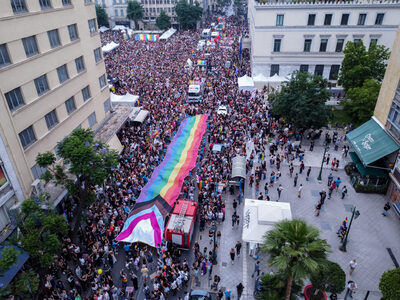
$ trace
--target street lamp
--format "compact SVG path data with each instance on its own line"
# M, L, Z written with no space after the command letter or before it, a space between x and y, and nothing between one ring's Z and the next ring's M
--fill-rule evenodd
M354 217L356 219L360 216L360 212L358 210L357 211L355 206L354 205L352 212L352 216L350 221L349 226L347 230L341 246L339 248L340 251L346 252L346 248L348 237L352 223Z
M330 147L326 145L324 151L323 157L322 160L319 174L317 178L318 181L321 181L322 179L322 171L325 158L326 152L329 151Z

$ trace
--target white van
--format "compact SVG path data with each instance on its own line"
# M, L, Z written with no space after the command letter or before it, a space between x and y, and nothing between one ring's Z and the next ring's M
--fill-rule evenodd
M201 37L204 39L209 39L211 36L211 29L204 29L202 32Z
M213 38L213 39L219 36L219 32L215 31L211 33L211 38Z

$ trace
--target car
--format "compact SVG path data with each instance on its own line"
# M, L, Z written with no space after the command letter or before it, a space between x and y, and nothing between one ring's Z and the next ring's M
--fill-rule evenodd
M190 292L189 297L190 300L211 300L211 296L209 292L202 290L194 290Z
M217 112L218 115L227 115L228 113L227 107L225 106L219 106Z

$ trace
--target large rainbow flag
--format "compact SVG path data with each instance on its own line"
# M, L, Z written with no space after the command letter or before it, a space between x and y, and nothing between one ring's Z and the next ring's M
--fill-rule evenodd
M158 246L161 243L164 230L164 222L165 218L171 210L180 193L184 179L195 166L199 147L207 126L207 115L198 115L193 117L188 117L183 121L168 148L164 159L160 165L156 167L151 178L142 190L140 195L125 222L123 229L116 239L119 241L130 242L142 242L154 247Z
M135 34L134 38L135 40L150 41L158 41L159 37L159 35L157 34Z

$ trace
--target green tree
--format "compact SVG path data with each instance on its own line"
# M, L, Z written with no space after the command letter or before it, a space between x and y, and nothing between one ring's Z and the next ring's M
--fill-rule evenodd
M386 67L386 62L390 55L388 48L382 45L377 45L373 42L367 51L362 41L357 43L349 42L348 41L343 52L345 55L341 67L338 79L338 83L347 91L352 88L363 86L364 81L371 78L380 81L383 79Z
M187 0L181 0L176 4L175 9L177 15L178 23L180 24L180 28L185 30L186 29L192 29L196 27L197 22L201 19L203 11L203 10L200 6L200 4L196 1L194 5L188 3Z
M284 274L287 280L285 296L285 300L290 300L293 282L299 281L318 271L318 269L326 263L326 254L330 251L330 247L326 241L319 238L319 231L314 227L299 219L285 220L276 224L272 230L266 233L262 250L270 254L269 264L277 268L278 272Z
M314 289L322 290L326 292L339 294L345 289L346 281L346 275L342 268L336 263L329 261L327 261L325 265L320 268L316 273L311 275L310 280L312 284Z
M15 247L9 246L4 246L4 248L1 254L0 263L0 274L4 274L4 272L11 268L15 263L19 254L19 252Z
M287 123L293 125L297 128L319 128L326 125L328 121L329 112L324 103L330 98L327 89L328 82L320 76L304 72L295 72L289 82L283 85L281 91L276 93L269 98L272 104L272 113L279 117L283 117Z
M400 268L396 268L396 269L389 270L383 273L380 279L379 285L379 289L381 290L383 296L382 296L381 300L389 300L400 299Z
M157 27L161 30L166 30L170 28L171 26L170 16L168 16L163 9L158 17L157 16L156 23Z
M109 27L108 16L104 8L99 5L97 5L95 6L96 10L97 21L99 26L104 26Z
M285 296L287 279L285 275L281 273L276 273L272 274L266 274L261 276L261 290L256 299L262 300L266 299L271 300L282 300ZM296 295L300 292L303 284L301 280L297 282L293 282L291 293L291 299L297 299Z
M39 275L35 273L31 268L30 270L21 273L15 281L14 286L14 291L15 295L22 297L22 299L35 299L34 295L37 291L39 287L39 281L40 283Z
M139 28L138 21L142 19L143 17L143 8L142 4L135 0L133 1L128 1L127 12L127 18L134 21L136 30Z
M40 274L51 265L54 260L54 255L58 254L61 249L62 244L60 238L61 236L67 234L68 228L65 219L62 215L55 214L53 210L42 210L39 203L36 202L31 199L26 199L21 206L21 212L17 219L18 226L20 230L17 236L17 243L23 250L29 253L31 264L36 270Z
M108 145L94 139L94 132L90 129L76 129L71 134L58 144L57 150L57 154L63 159L64 163L69 165L68 171L56 163L56 158L52 151L37 155L36 161L39 166L48 169L42 177L46 180L54 179L56 183L65 185L69 191L78 201L78 206L71 225L75 233L79 227L81 215L85 202L93 198L92 188L96 185L102 184L118 163L118 153L114 150L109 150ZM72 174L75 178L71 179Z
M380 89L381 85L377 80L373 79L366 79L361 87L357 87L349 89L346 96L346 100L344 104L344 107L348 115L350 115L355 123L360 124L365 122L369 120L373 114Z

